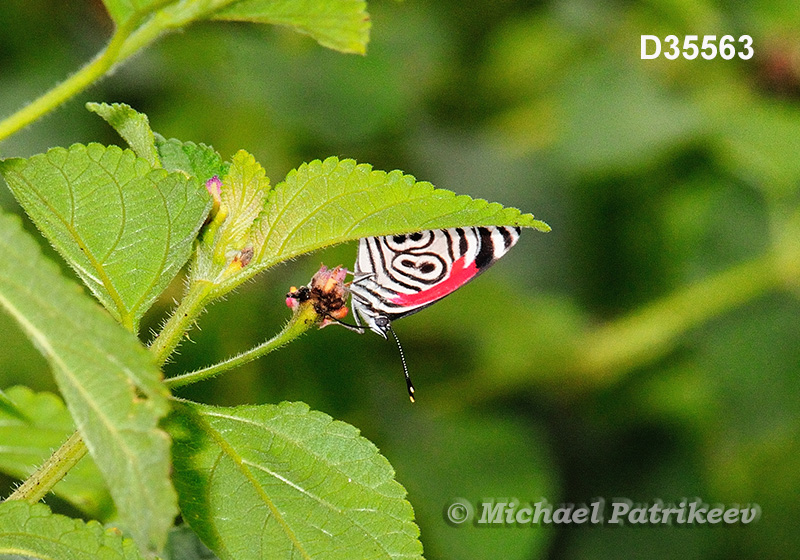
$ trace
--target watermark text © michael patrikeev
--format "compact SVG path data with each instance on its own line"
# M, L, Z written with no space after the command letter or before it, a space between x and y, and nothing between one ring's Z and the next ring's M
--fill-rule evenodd
M472 502L463 498L455 498L444 509L444 520L454 527L470 523L476 526L532 526L559 524L583 525L636 526L688 526L693 527L711 525L728 526L753 524L761 518L761 508L757 503L739 504L706 504L699 498L684 498L674 502L666 503L659 499L650 502L636 503L626 498L594 498L587 503L579 504L568 503L554 504L543 498L535 502L523 502L516 499L491 498Z

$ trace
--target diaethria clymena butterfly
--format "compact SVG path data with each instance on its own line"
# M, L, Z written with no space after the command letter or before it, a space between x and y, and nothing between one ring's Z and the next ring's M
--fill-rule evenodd
M330 270L323 265L307 287L293 288L287 294L287 305L292 308L304 302L311 302L316 312L322 317L321 326L336 323L361 333L367 328L386 338L389 331L398 344L410 398L414 401L414 388L409 376L401 346L391 326L391 322L421 310L455 291L476 277L508 252L520 236L520 227L490 226L429 230L409 234L366 238L360 240L352 283L345 284L344 279L349 272L341 267ZM341 320L346 316L345 297L349 290L356 325L349 325Z
M520 229L516 227L490 226L431 230L402 235L364 238L360 240L352 281L350 285L351 303L357 326L361 327L363 320L368 328L385 338L390 331L397 340L390 322L421 310L455 291L476 277L508 252L519 238ZM398 341L410 398L414 401L414 389L409 377L404 358Z
M494 226L430 230L404 235L364 238L360 240L354 273L354 279L350 286L352 305L358 325L360 316L370 329L385 338L392 321L419 311L453 292L476 277L509 251L519 238L520 228Z

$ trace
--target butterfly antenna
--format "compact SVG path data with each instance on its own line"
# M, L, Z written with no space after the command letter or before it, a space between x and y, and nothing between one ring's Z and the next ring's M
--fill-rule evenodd
M396 343L399 350L400 355L403 368L408 391L409 397L412 403L415 402L415 389L411 380L406 363L403 351L399 339L393 329L388 325L388 330L392 335Z

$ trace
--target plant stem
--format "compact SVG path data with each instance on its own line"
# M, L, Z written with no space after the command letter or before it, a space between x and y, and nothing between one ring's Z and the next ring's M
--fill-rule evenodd
M96 56L92 61L61 83L15 113L0 122L0 142L59 106L85 89L104 75L114 66L155 41L160 35L169 30L181 28L194 20L203 18L211 11L220 9L234 0L218 1L212 4L200 3L193 9L171 10L160 10L169 4L171 0L164 0L148 6L147 10L132 14L125 22L118 26L107 47ZM150 15L150 19L142 23Z
M301 335L315 324L319 317L311 304L301 306L278 334L271 339L240 355L210 367L165 380L166 385L172 388L184 386L207 378L256 359L286 344ZM75 432L52 455L6 499L11 500L23 500L34 504L44 498L47 494L88 451L79 433ZM213 284L206 282L195 282L158 337L154 341L150 347L160 364L175 349L189 326L201 312L203 304Z
M149 347L155 356L158 366L163 365L167 359L179 344L191 325L202 312L208 296L214 285L206 281L196 281L191 284L188 292L179 305L167 321L161 331L151 343Z
M192 20L192 16L185 13L183 18L174 19L163 13L157 14L138 29L139 24L161 6L167 4L168 0L159 4L152 5L148 11L136 13L116 29L107 47L90 62L71 76L32 102L0 122L0 142L43 116L79 93L101 78L114 66L157 39L165 30L179 27ZM77 431L9 496L7 500L23 500L34 504L44 498L47 494L87 452L87 447ZM196 282L190 288L183 300L150 346L158 364L162 365L179 344L191 324L202 311L213 285L207 282ZM307 317L306 308L303 313L298 312L276 337L244 355L228 361L232 364L227 367L221 367L224 363L194 374L205 372L204 378L267 353L297 337L310 327L317 319ZM135 330L135 326L130 318L123 317L123 325L131 331ZM173 385L179 386L194 382L190 379Z
M76 432L57 450L6 499L11 500L22 500L32 504L37 503L49 492L86 453L87 449L78 432Z
M0 122L0 142L54 109L85 89L100 78L118 62L122 60L119 56L121 50L127 38L139 22L139 18L131 18L126 24L117 28L107 47L102 51L90 62L74 74L35 100L7 118Z
M69 439L46 460L39 469L26 479L7 499L12 500L24 500L30 503L35 503L42 499L87 452L87 447L76 430ZM167 357L174 351L191 324L202 311L206 297L213 285L207 282L196 282L190 288L186 296L165 325L163 330L150 346L150 350L155 354L159 365L163 364Z
M194 383L216 375L222 372L248 363L284 345L303 334L316 323L319 317L312 305L302 305L280 332L269 340L243 353L211 366L164 380L165 384L172 389Z
M674 292L624 316L569 339L560 341L555 353L564 357L544 367L548 370L542 376L514 375L501 382L495 377L489 376L481 381L462 379L437 389L432 398L441 409L458 409L472 403L525 390L536 385L552 383L551 388L565 395L574 395L612 384L634 369L666 356L687 332L708 322L724 313L746 304L772 291L797 288L797 279L800 275L800 254L795 247L781 247L759 257L732 267ZM457 401L451 397L455 394L460 395Z
M583 375L605 383L622 375L633 368L654 360L666 354L673 346L678 336L718 315L742 305L781 285L783 281L779 262L774 254L768 253L762 257L740 264L697 283L683 288L641 309L590 332L579 345L579 357L571 367Z

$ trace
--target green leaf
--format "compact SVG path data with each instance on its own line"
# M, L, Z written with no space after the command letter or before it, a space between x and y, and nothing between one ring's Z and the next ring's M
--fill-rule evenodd
M270 189L269 182L264 169L255 160L253 156L241 149L233 158L229 172L223 180L220 193L221 201L221 209L226 209L230 217L220 228L222 239L226 241L226 247L240 249L250 241L249 234L253 223L263 210Z
M116 103L112 104L90 102L86 104L87 109L99 115L113 127L128 144L137 156L148 161L152 167L157 168L162 166L156 149L154 135L149 124L149 120L147 116L134 110L129 105Z
M176 139L166 139L159 134L155 134L156 147L164 168L171 172L180 171L196 178L204 182L214 176L222 177L227 173L228 165L223 162L221 157L212 147L191 142L182 142Z
M113 497L123 523L130 528L140 546L162 547L176 512L176 498L169 481L170 455L168 436L157 427L158 420L168 411L167 393L151 355L132 334L121 328L74 284L63 278L54 263L44 258L34 240L22 230L18 219L0 213L0 304L15 319L52 366L56 381L72 416Z
M343 52L364 54L369 39L370 19L366 9L366 2L361 0L297 0L290 2L283 0L243 0L231 4L215 13L213 19L249 21L287 26L301 33L308 34L322 45Z
M55 148L27 160L11 159L0 162L0 170L17 199L35 223L110 312L130 330L136 330L139 319L170 282L189 257L193 242L210 206L210 198L203 184L180 173L168 173L164 169L153 170L149 164L129 150L92 144L87 146L76 144L67 149Z
M372 170L371 166L331 157L322 162L315 160L289 173L285 181L275 187L254 234L257 249L254 264L258 269L267 268L277 263L326 246L366 237L408 233L422 230L456 227L502 225L536 228L541 231L549 231L547 224L517 210L434 187L429 183L416 181L414 177L398 171L386 172Z
M18 410L24 410L25 419L0 409L0 471L19 479L25 479L57 449L75 430L74 422L60 398L50 393L35 393L27 387L17 386L7 390L9 402ZM106 518L113 508L110 497L98 469L90 457L84 457L53 490L56 495L68 501L88 515L95 518Z
M107 9L111 17L117 26L123 25L135 16L140 16L148 13L163 5L168 2L164 0L102 0Z
M25 557L52 560L138 560L143 558L139 553L134 542L125 538L113 529L105 529L96 521L85 522L78 519L72 519L63 515L54 514L43 504L28 504L22 501L7 501L0 504L0 556L7 558Z
M5 391L0 390L0 417L6 417L17 421L21 421L26 423L30 421L30 417L24 413L8 395ZM0 460L2 460L1 456Z
M355 428L299 403L224 408L186 403L176 407L168 422L168 429L173 435L174 478L184 518L207 545L222 559L326 558L335 559L421 558L422 549L411 506L405 499L406 491L394 479L393 469L372 443L360 436Z
M103 0L112 18L117 26L135 27L140 21L145 21L137 31L147 27L143 33L149 41L158 36L159 32L185 27L195 21L210 19L233 21L247 21L285 26L312 37L321 45L344 52L364 54L369 37L370 20L366 10L366 2L362 0L296 0L289 2L282 0L214 0L200 2L193 0Z
M206 231L199 247L197 263L193 270L193 278L217 282L231 272L235 273L242 269L239 265L229 269L233 259L237 258L241 259L240 252L253 245L252 232L253 225L262 212L270 190L269 180L264 170L249 153L241 150L234 155L229 171L222 181L220 192L220 205L218 213Z

